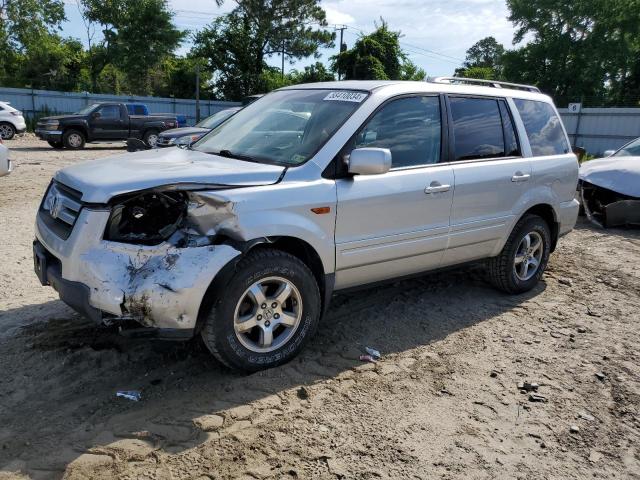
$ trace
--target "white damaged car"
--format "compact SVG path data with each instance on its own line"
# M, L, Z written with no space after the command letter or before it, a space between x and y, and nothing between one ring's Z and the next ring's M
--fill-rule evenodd
M530 291L539 282L559 239L575 226L579 203L574 199L579 167L553 102L534 87L463 79L440 79L430 82L367 81L322 83L283 88L258 99L189 147L143 151L74 165L57 172L46 192L37 215L34 248L35 270L42 284L54 287L65 302L94 321L121 326L123 333L181 339L200 335L211 352L229 367L251 371L274 366L292 359L313 335L334 291L471 262L486 261L493 285L512 294ZM282 112L291 112L300 122L282 122Z
M601 227L634 226L640 225L640 137L612 153L607 157L586 162L580 167L579 178L579 190L584 212L591 222Z

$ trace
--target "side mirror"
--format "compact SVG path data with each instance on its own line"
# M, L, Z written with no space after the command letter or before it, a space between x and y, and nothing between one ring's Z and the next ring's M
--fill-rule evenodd
M349 157L348 164L348 172L352 174L368 175L383 174L390 170L392 162L392 156L389 149L379 148L360 148L352 151Z
M604 157L609 157L613 155L616 151L617 150L607 150L605 151L604 152Z
M574 154L578 157L578 162L582 162L586 154L587 153L585 148L577 146L574 146L572 150Z
M99 112L93 112L91 115L92 118L95 119L99 119L101 117L101 113Z

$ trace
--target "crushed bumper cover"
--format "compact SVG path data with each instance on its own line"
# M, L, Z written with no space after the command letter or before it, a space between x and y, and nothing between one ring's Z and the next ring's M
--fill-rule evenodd
M41 281L54 286L63 300L86 317L109 322L133 320L145 327L171 332L177 330L184 331L184 336L191 335L196 325L200 307L209 286L221 269L241 253L229 245L214 245L180 248L167 244L150 247L103 241L102 236L109 215L107 211L84 208L76 222L84 228L76 228L66 241L54 234L39 216L36 225L36 243L34 247L34 256L36 271ZM39 258L44 256L46 266L43 273L38 270ZM170 336L180 336L180 332L173 332Z

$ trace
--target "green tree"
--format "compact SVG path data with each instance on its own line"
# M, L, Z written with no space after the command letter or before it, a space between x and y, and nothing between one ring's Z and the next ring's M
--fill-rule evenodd
M172 18L173 14L169 9L166 0L81 0L82 4L81 10L86 21L98 24L102 32L102 40L90 52L90 64L92 83L97 87L97 79L104 68L110 63L126 73L131 93L144 94L151 94L151 70L156 67L179 46L187 33L174 27Z
M19 67L21 60L21 55L25 50L28 43L37 42L39 38L55 33L65 19L64 5L62 0L0 0L0 47L3 53L0 57L0 80L4 84L15 83L16 75L19 75Z
M228 14L218 18L207 28L195 35L192 55L206 58L209 69L213 72L213 80L216 94L222 98L238 100L248 95L265 91L268 87L270 74L267 68L266 59L274 55L284 55L291 62L312 56L319 57L319 47L332 47L335 34L322 27L327 27L325 11L319 6L319 0L233 0L236 7ZM220 6L224 0L216 0Z
M300 72L296 70L291 71L289 75L292 84L296 84L320 82L334 81L335 79L334 74L326 69L326 67L321 62L317 62L309 66L305 66L303 71Z
M400 44L401 32L389 30L387 23L383 19L380 26L376 26L376 30L368 35L364 35L357 40L352 48L342 52L332 58L332 67L334 71L343 74L345 79L381 79L404 80L423 80L426 75L424 71L411 62L401 48Z
M466 59L461 68L456 69L455 76L460 76L470 78L493 79L500 79L502 75L502 61L505 51L504 46L498 42L495 38L490 36L482 39L469 48L466 53Z

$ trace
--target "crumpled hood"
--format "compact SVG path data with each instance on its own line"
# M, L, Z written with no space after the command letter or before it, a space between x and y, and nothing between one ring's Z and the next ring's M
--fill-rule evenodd
M285 167L242 161L180 148L158 149L123 154L73 165L58 171L53 177L58 181L82 193L82 200L91 203L105 203L117 195L171 184L212 184L228 186L250 186L265 185L277 183Z
M579 178L594 185L625 195L635 197L640 197L640 157L634 156L614 156L601 159L593 160L584 163L580 168Z
M182 127L178 128L166 130L160 133L160 137L173 138L178 138L184 136L198 134L203 134L208 133L211 129L207 129L198 127Z

